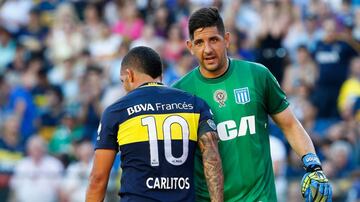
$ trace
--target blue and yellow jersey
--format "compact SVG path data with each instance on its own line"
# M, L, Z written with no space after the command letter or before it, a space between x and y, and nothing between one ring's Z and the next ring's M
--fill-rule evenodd
M122 172L121 187L120 191L121 201L194 201L195 197L193 183L194 161L194 155L199 135L209 131L214 131L216 127L213 121L212 114L208 106L203 100L183 91L166 87L159 83L147 83L132 91L127 95L107 108L103 113L99 128L96 146L96 149L107 149L120 150L121 154L122 168Z
M13 173L18 162L24 158L24 148L21 144L15 145L17 146L12 146L8 144L4 140L0 138L0 178L5 179L4 176L11 176ZM2 186L0 182L0 187Z

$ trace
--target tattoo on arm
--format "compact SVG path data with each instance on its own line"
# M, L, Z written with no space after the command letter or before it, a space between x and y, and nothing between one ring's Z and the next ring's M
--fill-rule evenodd
M219 138L216 132L207 132L200 137L199 142L199 147L201 151L203 160L204 173L206 178L207 183L212 202L223 202L223 197L224 181L222 167L221 159L218 150L218 142Z

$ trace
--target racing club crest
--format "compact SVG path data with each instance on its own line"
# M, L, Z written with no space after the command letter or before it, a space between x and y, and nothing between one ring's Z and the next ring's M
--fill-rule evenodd
M214 93L213 97L215 101L219 103L219 107L223 107L225 106L225 102L227 99L227 95L226 91L225 91L221 89L217 90Z
M250 95L248 87L243 87L245 88L234 89L235 99L236 103L239 104L245 104L249 102L250 102Z

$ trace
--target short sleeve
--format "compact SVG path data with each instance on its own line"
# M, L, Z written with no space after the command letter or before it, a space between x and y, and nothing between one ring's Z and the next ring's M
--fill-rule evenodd
M265 90L266 88L265 95L265 101L266 109L269 114L276 114L283 111L284 110L289 106L289 103L286 98L286 94L284 93L275 77L273 76L269 70L267 70L266 73L266 83Z
M198 137L208 132L215 131L216 131L216 125L213 119L213 113L212 113L210 108L207 103L203 100L199 98L197 98L197 104L200 110L200 114L198 130Z
M98 133L96 140L95 147L95 149L110 149L118 151L119 147L117 141L117 135L118 125L115 120L116 120L113 114L111 114L110 110L106 109L102 115L98 129L97 133Z

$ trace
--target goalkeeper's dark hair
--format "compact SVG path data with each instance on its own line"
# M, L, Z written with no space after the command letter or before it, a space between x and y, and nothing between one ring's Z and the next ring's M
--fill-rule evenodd
M225 32L225 29L223 21L221 17L217 8L213 7L209 7L205 8L202 8L194 12L190 17L188 27L190 39L193 40L194 38L194 31L200 28L204 28L216 26L220 34L224 36Z
M148 47L143 46L139 46L134 48L129 51L123 59L121 64L122 68L122 69L126 69L131 68L148 75L155 79L156 78L160 76L161 76L163 67L162 62L158 53L152 49Z

